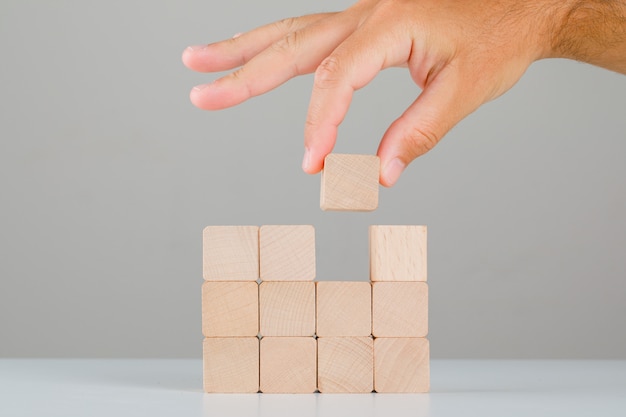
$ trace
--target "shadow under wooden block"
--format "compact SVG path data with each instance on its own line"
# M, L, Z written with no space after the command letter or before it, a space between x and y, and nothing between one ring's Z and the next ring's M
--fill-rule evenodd
M315 257L315 231L312 225L268 225L260 227L260 278L264 281L314 281L316 272Z
M259 332L258 297L258 284L254 282L227 282L205 281L202 287L202 329L204 337L256 337Z
M316 283L316 300L317 312L316 333L318 337L345 336L371 336L371 284L367 282L335 282L325 281Z
M256 281L259 277L259 257L258 226L208 226L203 231L203 278L208 281Z
M426 337L428 330L428 285L423 282L373 282L372 287L372 333L374 337Z
M318 345L318 388L321 393L370 393L373 389L373 338L369 337L319 337L317 341Z
M375 338L374 343L374 390L379 393L421 393L430 391L430 376L429 343L426 338Z
M263 337L260 342L260 390L265 393L312 393L316 391L317 357L317 341L312 337Z
M322 210L349 211L374 211L378 206L378 188L380 172L380 161L378 157L373 155L331 154L326 156L321 176L321 187L320 206Z
M370 265L370 281L427 281L427 226L396 226L374 225L369 227Z
M244 338L205 338L203 344L203 373L204 391L211 393L256 393L259 389L259 341L257 337L248 337Z
M315 332L315 282L262 282L259 287L260 335L265 336L313 336Z

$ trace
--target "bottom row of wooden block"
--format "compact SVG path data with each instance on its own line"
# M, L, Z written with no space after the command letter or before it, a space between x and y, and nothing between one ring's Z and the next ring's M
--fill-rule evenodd
M204 371L204 392L239 393L312 393L318 391L322 393L421 392L429 392L429 341L425 338L315 337L244 337L240 338L205 338L203 345Z

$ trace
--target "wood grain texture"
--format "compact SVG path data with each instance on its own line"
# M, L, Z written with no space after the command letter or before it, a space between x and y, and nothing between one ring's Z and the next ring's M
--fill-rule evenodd
M374 343L374 389L380 393L421 393L430 391L430 378L429 341L424 338L375 338Z
M212 281L256 281L259 277L259 259L258 226L209 226L203 230L203 275L205 280Z
M316 391L317 355L317 341L312 337L262 337L260 345L260 390L265 393L312 393Z
M312 225L268 225L260 227L260 279L266 281L314 281L316 272L315 243L315 231Z
M369 228L370 251L370 281L427 281L427 226L390 226L376 225Z
M324 163L324 168L321 175L321 187L320 206L322 210L347 211L374 211L378 206L378 188L380 172L380 161L377 156L367 155L336 154L332 153L326 156Z
M205 281L202 287L202 329L204 337L256 337L259 332L258 297L258 284L254 282L227 282Z
M321 337L317 338L318 346L318 390L322 393L370 393L373 389L373 339L369 337Z
M316 301L317 311L316 334L320 337L343 336L371 336L371 284L367 282L335 282L325 281L316 283Z
M261 336L313 336L315 332L315 282L262 282L259 287L260 331Z
M204 391L211 393L256 393L259 389L259 341L257 337L248 338L205 338L203 344L203 373Z
M372 334L376 337L425 337L428 332L428 285L423 282L373 282L372 287Z

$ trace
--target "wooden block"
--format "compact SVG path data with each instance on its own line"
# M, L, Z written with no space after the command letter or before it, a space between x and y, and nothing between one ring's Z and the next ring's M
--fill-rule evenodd
M316 331L317 337L344 336L371 336L371 284L367 282L316 282L316 289L317 316Z
M370 253L370 281L427 281L427 226L383 226L377 225L369 227Z
M259 334L258 296L258 284L254 282L223 282L205 281L202 287L202 328L204 337L242 337L246 336L255 337Z
M374 337L425 337L428 332L428 285L423 282L373 282L372 287L372 333Z
M316 340L312 337L262 337L260 345L260 390L265 393L312 393L316 391L316 375L317 371L316 356Z
M259 287L260 332L261 336L313 336L315 332L315 282L262 282Z
M349 211L374 211L378 205L378 188L380 172L380 161L377 156L367 155L336 154L332 153L326 156L324 163L324 168L321 175L321 193L320 206L322 210Z
M272 225L260 227L260 274L261 280L268 281L313 281L315 277L315 231L312 225Z
M318 388L321 393L370 393L373 389L373 339L369 337L321 337L317 338L318 346Z
M212 281L256 281L259 277L259 261L258 226L209 226L203 230L203 275L205 280Z
M218 393L256 393L259 389L259 341L257 337L248 337L244 338L205 338L203 344L203 358L204 366L203 379L205 392Z
M429 341L424 338L375 338L374 343L374 387L376 392L383 393L417 393L428 392L430 388L429 355Z

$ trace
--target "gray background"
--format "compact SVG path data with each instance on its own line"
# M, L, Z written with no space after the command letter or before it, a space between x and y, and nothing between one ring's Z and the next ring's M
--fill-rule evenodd
M313 224L317 228L318 280L368 280L367 226L371 224L425 224L429 226L430 335L433 358L626 358L626 163L626 77L578 63L556 60L537 62L511 92L484 107L457 126L436 149L413 164L394 189L381 189L380 207L375 213L326 213L319 210L319 178L301 173L302 133L312 80L306 76L233 109L211 113L196 109L187 101L190 87L216 77L192 73L181 65L180 56L184 46L217 40L283 17L346 7L351 2L234 1L222 2L82 1L3 1L0 5L0 210L0 357L200 357L201 229L209 224ZM385 128L419 93L404 69L386 71L359 93L341 130L337 152L374 153Z

